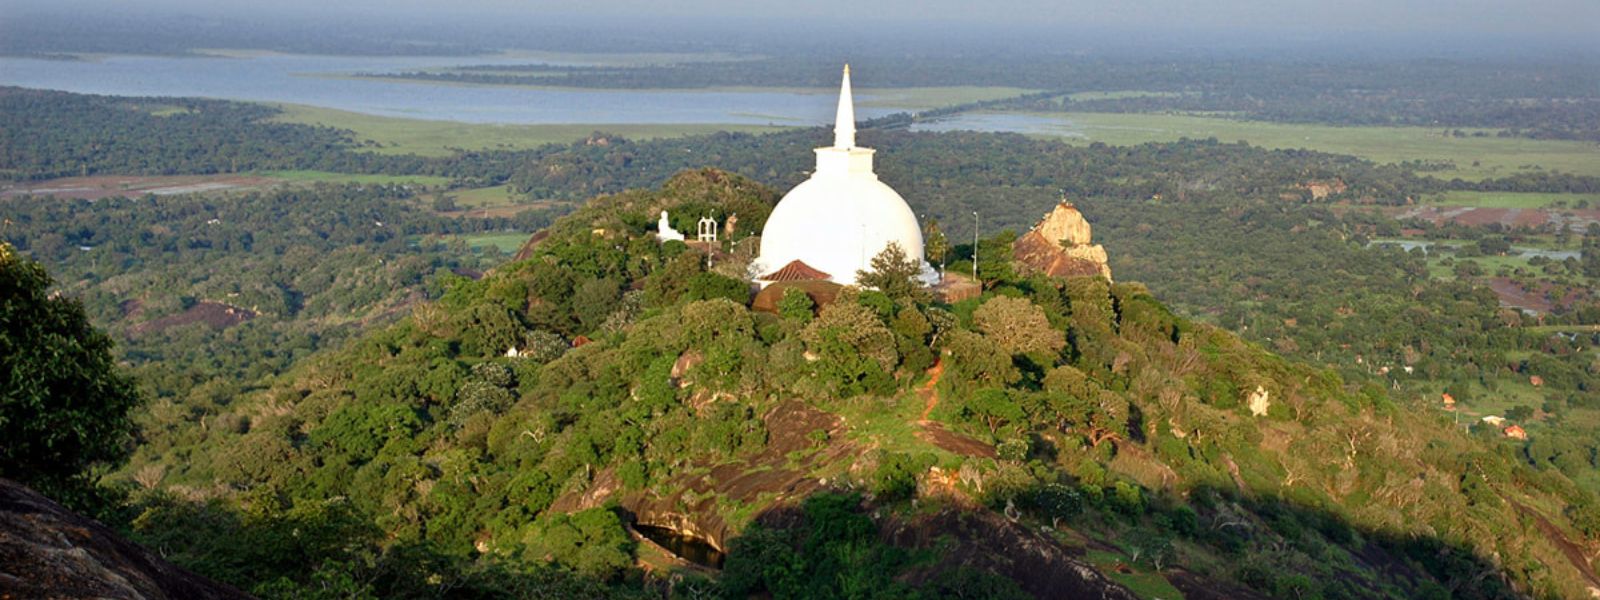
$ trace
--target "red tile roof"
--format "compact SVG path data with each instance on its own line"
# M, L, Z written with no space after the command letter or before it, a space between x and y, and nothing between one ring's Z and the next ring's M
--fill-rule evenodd
M788 281L831 280L831 275L814 268L797 259L787 264L778 270L758 278L765 281L777 282Z

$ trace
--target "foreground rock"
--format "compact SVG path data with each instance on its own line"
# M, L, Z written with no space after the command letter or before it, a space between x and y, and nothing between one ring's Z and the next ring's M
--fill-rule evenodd
M183 570L120 536L99 522L76 514L28 488L10 480L0 479L0 598L231 599L246 599L247 594Z
M1111 272L1103 246L1092 243L1091 227L1080 212L1070 203L1062 201L1032 229L1013 244L1014 257L1026 271L1060 278L1087 276L1102 276L1111 281Z

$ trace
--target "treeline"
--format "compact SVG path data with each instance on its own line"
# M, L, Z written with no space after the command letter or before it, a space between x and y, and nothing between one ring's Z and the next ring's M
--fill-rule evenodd
M242 49L314 55L405 56L459 56L489 53L498 50L457 35L452 40L429 34L429 27L402 25L369 15L361 20L301 18L243 19L149 11L74 12L70 15L19 9L0 22L0 55L76 60L78 54L123 54L189 56L200 54L202 49Z
M637 66L576 66L539 63L516 65L494 64L466 65L441 73L450 79L483 73L485 82L498 83L497 77L519 77L518 83L621 89L653 88L658 89L734 86L836 88L841 64L850 63L853 71L871 78L874 87L987 86L1074 92L1111 91L1177 92L1224 89L1258 92L1280 89L1303 93L1340 89L1403 90L1432 95L1443 94L1504 99L1533 97L1566 98L1594 98L1597 77L1587 65L1572 63L1509 63L1418 60L1382 62L1251 59L1134 60L1099 57L1009 56L978 53L964 56L789 56L737 61L685 62Z
M88 174L212 174L264 169L313 169L337 172L443 176L462 186L512 185L519 193L542 199L578 200L599 194L657 186L678 171L713 164L783 189L798 183L811 167L810 148L827 143L822 127L759 135L727 133L636 142L598 132L589 139L519 151L465 151L444 157L396 156L365 152L348 131L267 121L277 111L261 105L190 99L100 97L9 88L0 92L0 172L15 180ZM1184 201L1231 194L1309 200L1304 182L1341 180L1349 189L1329 199L1398 205L1423 194L1455 189L1506 191L1589 192L1600 190L1600 178L1556 173L1528 173L1478 182L1444 181L1418 174L1415 165L1378 165L1351 157L1298 150L1269 150L1213 140L1191 140L1126 147L1095 144L1080 146L1010 134L958 132L932 134L900 131L909 117L896 115L863 123L862 140L894 157L881 165L882 175L920 210L942 220L968 214L982 196L1026 190L1039 196L1026 211L1043 210L1061 189L1074 196L1159 197ZM1034 217L998 217L997 227L1023 227Z
M1065 97L1022 99L1011 104L1012 108L1035 111L1108 112L1123 113L1197 112L1224 113L1251 120L1357 126L1412 126L1442 128L1492 129L1497 131L1454 132L1458 137L1483 136L1600 141L1600 97L1521 97L1501 98L1448 92L1434 93L1404 88L1386 89L1308 89L1287 86L1267 88L1205 90L1167 95L1154 94L1115 98L1075 100Z
M261 104L182 98L130 98L86 95L8 87L0 89L0 179L40 179L108 173L156 175L229 173L253 170L310 168L357 145L348 132L324 127L264 122L279 111Z
M1552 63L1524 64L1430 60L1378 62L1291 61L1260 59L1156 61L986 55L959 57L868 57L851 60L858 72L870 73L875 87L994 86L1055 91L1050 97L1024 96L1011 100L1010 107L1032 110L1104 112L1227 112L1246 118L1278 122L1499 129L1483 135L1600 141L1600 83L1593 65ZM545 64L464 66L453 70L364 74L371 76L473 84L536 85L615 89L701 88L730 86L835 87L839 61L818 57L778 57L759 60L708 62L623 67L570 66ZM1070 92L1147 92L1072 101Z
M101 96L0 86L0 179L29 180L108 174L156 175L240 173L249 171L310 169L346 173L372 173L445 176L460 179L464 185L503 180L517 165L563 151L560 145L520 152L463 152L447 157L394 156L361 151L369 145L356 141L352 132L335 128L271 121L282 111L270 105L194 98Z

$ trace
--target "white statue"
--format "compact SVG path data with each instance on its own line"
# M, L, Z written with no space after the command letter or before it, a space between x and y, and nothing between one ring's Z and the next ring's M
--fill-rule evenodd
M683 241L685 236L671 227L667 211L662 209L658 223L658 230L657 237L662 243L671 240Z

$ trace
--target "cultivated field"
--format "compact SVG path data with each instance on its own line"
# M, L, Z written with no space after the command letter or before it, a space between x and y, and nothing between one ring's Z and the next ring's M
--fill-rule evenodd
M1118 145L1213 137L1225 142L1242 141L1269 148L1300 148L1357 156L1381 163L1396 163L1415 160L1452 162L1455 168L1431 172L1436 177L1475 180L1539 169L1600 176L1600 146L1587 142L1492 137L1454 137L1445 135L1442 129L1414 127L1344 127L1323 125L1271 123L1206 116L1166 114L1082 113L1029 113L1033 117L1059 125L1059 129L1041 128L1041 135L1057 135L1071 141L1086 143L1096 141Z
M1600 208L1600 194L1530 193L1459 191L1452 191L1423 198L1428 203L1449 206L1462 206L1482 208L1518 208L1522 209L1545 208L1583 208L1587 207Z
M712 133L720 131L761 132L782 129L777 127L752 125L712 124L583 124L517 125L480 124L385 117L302 105L277 105L286 112L276 117L278 121L329 126L353 130L360 140L376 142L379 146L374 151L387 154L416 154L426 156L443 156L451 154L454 150L525 149L552 143L570 143L600 131L634 139L650 139Z

